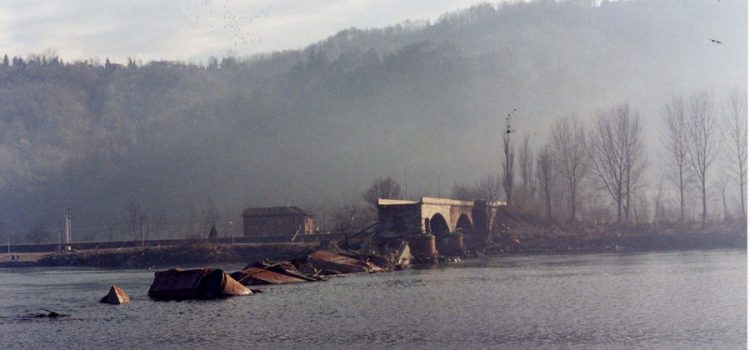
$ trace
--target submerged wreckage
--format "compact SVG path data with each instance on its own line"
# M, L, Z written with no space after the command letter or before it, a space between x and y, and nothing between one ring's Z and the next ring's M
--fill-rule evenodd
M254 292L245 286L312 282L327 280L325 276L364 272L381 272L405 268L410 258L408 245L404 244L401 249L388 256L360 254L356 252L335 248L316 251L303 258L280 262L258 261L230 275L219 269L210 268L187 270L177 269L155 272L155 277L148 294L152 299L161 300L209 299L252 294Z
M348 236L340 243L343 249L333 242L327 249L317 250L306 256L281 262L257 261L230 275L219 269L210 268L187 270L173 269L156 273L148 295L155 300L205 299L253 294L246 286L312 282L325 280L327 276L354 273L391 271L407 268L412 262L423 263L458 260L470 250L480 250L490 242L490 228L504 202L466 201L427 197L423 197L418 201L379 199L378 204L378 222L362 231Z
M130 302L130 297L119 287L115 285L112 285L108 294L101 299L100 298L100 302L105 303L117 305L128 303Z
M252 291L244 286L220 269L205 268L188 270L177 269L155 272L155 278L148 292L149 297L158 300L210 299L214 298L252 294Z

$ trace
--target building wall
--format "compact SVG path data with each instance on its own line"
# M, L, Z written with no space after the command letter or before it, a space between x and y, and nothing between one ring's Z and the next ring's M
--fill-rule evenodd
M379 218L377 231L384 236L395 235L406 233L411 233L424 232L421 214L420 204L406 204L404 205L382 205L378 207L379 213Z
M244 236L259 236L282 235L293 235L299 230L299 234L312 234L314 231L314 218L304 216L287 215L283 216L251 216L243 217L244 225Z

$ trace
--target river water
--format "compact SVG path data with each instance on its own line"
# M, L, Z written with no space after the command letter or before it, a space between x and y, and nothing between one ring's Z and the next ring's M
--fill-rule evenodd
M55 268L0 269L0 348L97 348L112 347L159 348L206 348L211 346L265 348L628 348L745 348L747 333L747 259L745 251L692 251L663 253L489 257L428 269L414 269L391 273L351 275L326 282L264 287L264 294L213 301L153 302L145 295L153 278L153 271ZM115 306L97 303L113 283L119 285L133 298L130 304ZM71 316L57 319L29 317L48 308ZM220 266L232 272L243 265Z

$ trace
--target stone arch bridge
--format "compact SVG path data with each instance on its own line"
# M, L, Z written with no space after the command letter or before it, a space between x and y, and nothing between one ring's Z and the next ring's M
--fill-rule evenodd
M429 197L423 197L418 201L383 199L378 199L378 222L376 232L380 238L392 238L409 235L430 233L434 235L437 241L452 235L461 234L469 247L474 248L487 244L490 238L489 234L500 207L505 206L504 201L488 202L483 200L467 201Z

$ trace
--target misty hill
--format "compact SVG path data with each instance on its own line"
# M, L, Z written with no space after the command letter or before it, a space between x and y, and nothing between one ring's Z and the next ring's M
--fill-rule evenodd
M628 100L647 122L653 156L658 157L657 131L664 102L674 95L706 90L720 97L747 85L746 5L744 1L664 1L605 2L601 6L547 1L503 6L481 5L446 15L435 23L416 21L381 29L348 29L303 50L274 53L247 59L221 58L204 67L176 62L123 63L63 62L64 58L45 55L8 59L0 71L0 231L27 231L39 226L58 230L65 208L72 208L78 232L114 231L127 224L130 204L138 202L154 223L178 231L190 220L215 205L223 221L238 220L244 205L292 205L311 206L354 201L375 176L390 175L402 182L407 171L409 194L437 194L439 176L444 196L455 181L468 181L500 170L500 136L508 110L519 108L514 127L521 133L530 133L535 144L544 142L550 120L573 112L585 117L598 110Z

